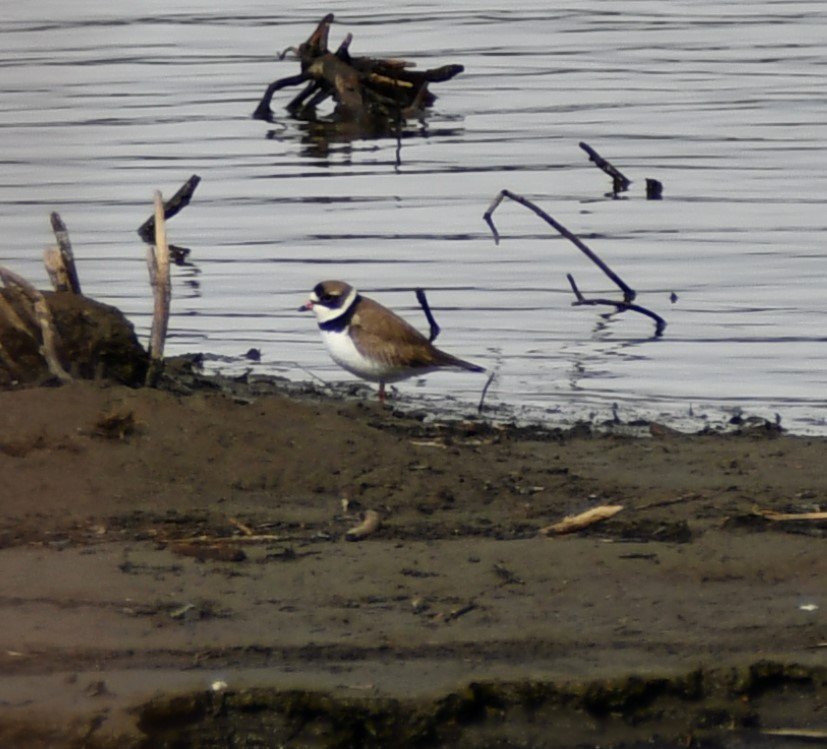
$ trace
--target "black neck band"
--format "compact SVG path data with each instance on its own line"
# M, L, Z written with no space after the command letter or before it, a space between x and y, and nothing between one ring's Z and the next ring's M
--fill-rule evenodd
M318 323L319 328L323 331L332 332L341 332L345 330L350 323L355 311L357 305L362 297L357 294L350 306L338 316L327 321Z

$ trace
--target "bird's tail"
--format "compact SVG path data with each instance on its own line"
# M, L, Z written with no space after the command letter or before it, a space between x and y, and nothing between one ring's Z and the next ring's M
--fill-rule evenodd
M459 368L473 372L482 372L486 371L484 367L464 360L441 351L440 352L440 353L444 359L439 363L443 366L450 366Z

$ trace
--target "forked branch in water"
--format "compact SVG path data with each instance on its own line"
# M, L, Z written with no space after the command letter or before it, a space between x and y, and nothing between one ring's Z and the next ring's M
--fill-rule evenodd
M572 305L577 306L583 305L588 306L606 305L615 307L617 312L622 312L627 310L637 312L651 318L655 323L655 336L660 337L663 333L666 327L666 321L661 317L649 309L636 304L600 298L586 298L579 290L572 275L567 273L567 278L577 300Z
M483 217L490 228L498 245L500 237L493 220L493 213L505 198L509 198L532 211L563 236L570 241L607 275L607 277L623 292L623 300L619 302L607 300L588 300L578 290L572 276L568 277L577 300L576 305L609 304L619 311L629 310L643 314L653 319L656 324L655 336L660 336L666 326L666 322L656 314L645 308L633 303L637 293L630 287L600 258L583 242L565 227L531 201L520 195L504 188L494 199Z

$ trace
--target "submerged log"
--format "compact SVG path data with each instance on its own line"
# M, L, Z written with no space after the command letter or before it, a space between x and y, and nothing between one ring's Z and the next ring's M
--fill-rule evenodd
M460 65L447 65L423 71L413 70L413 63L401 60L351 56L349 50L352 36L348 35L336 52L330 52L328 46L329 29L335 17L329 13L319 24L307 41L282 53L282 59L289 50L297 54L301 70L299 74L276 80L268 86L253 115L257 119L273 120L271 102L275 93L285 87L306 84L305 88L286 105L289 112L315 117L315 108L329 97L335 101L335 118L341 122L370 122L375 126L377 120L393 125L401 119L414 115L433 104L437 97L428 90L428 84L450 80L465 69Z

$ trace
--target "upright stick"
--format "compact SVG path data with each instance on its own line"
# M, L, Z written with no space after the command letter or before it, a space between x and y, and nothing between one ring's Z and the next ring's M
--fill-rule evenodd
M71 283L68 271L61 252L58 246L48 247L44 252L44 264L55 292L62 292L71 291Z
M162 365L165 340L167 334L171 299L170 264L170 254L166 238L163 200L160 191L156 191L154 223L155 231L155 244L148 247L147 258L154 299L153 318L149 344L150 364L146 380L148 385L154 384Z
M590 146L584 142L580 142L580 147L589 155L590 161L594 162L599 168L612 178L613 186L613 192L616 197L618 193L627 191L632 182L613 165L599 154Z
M76 294L81 294L81 288L78 275L76 268L72 246L69 237L68 230L61 217L57 212L53 212L50 216L51 224L58 243L60 256L67 275L71 291Z

